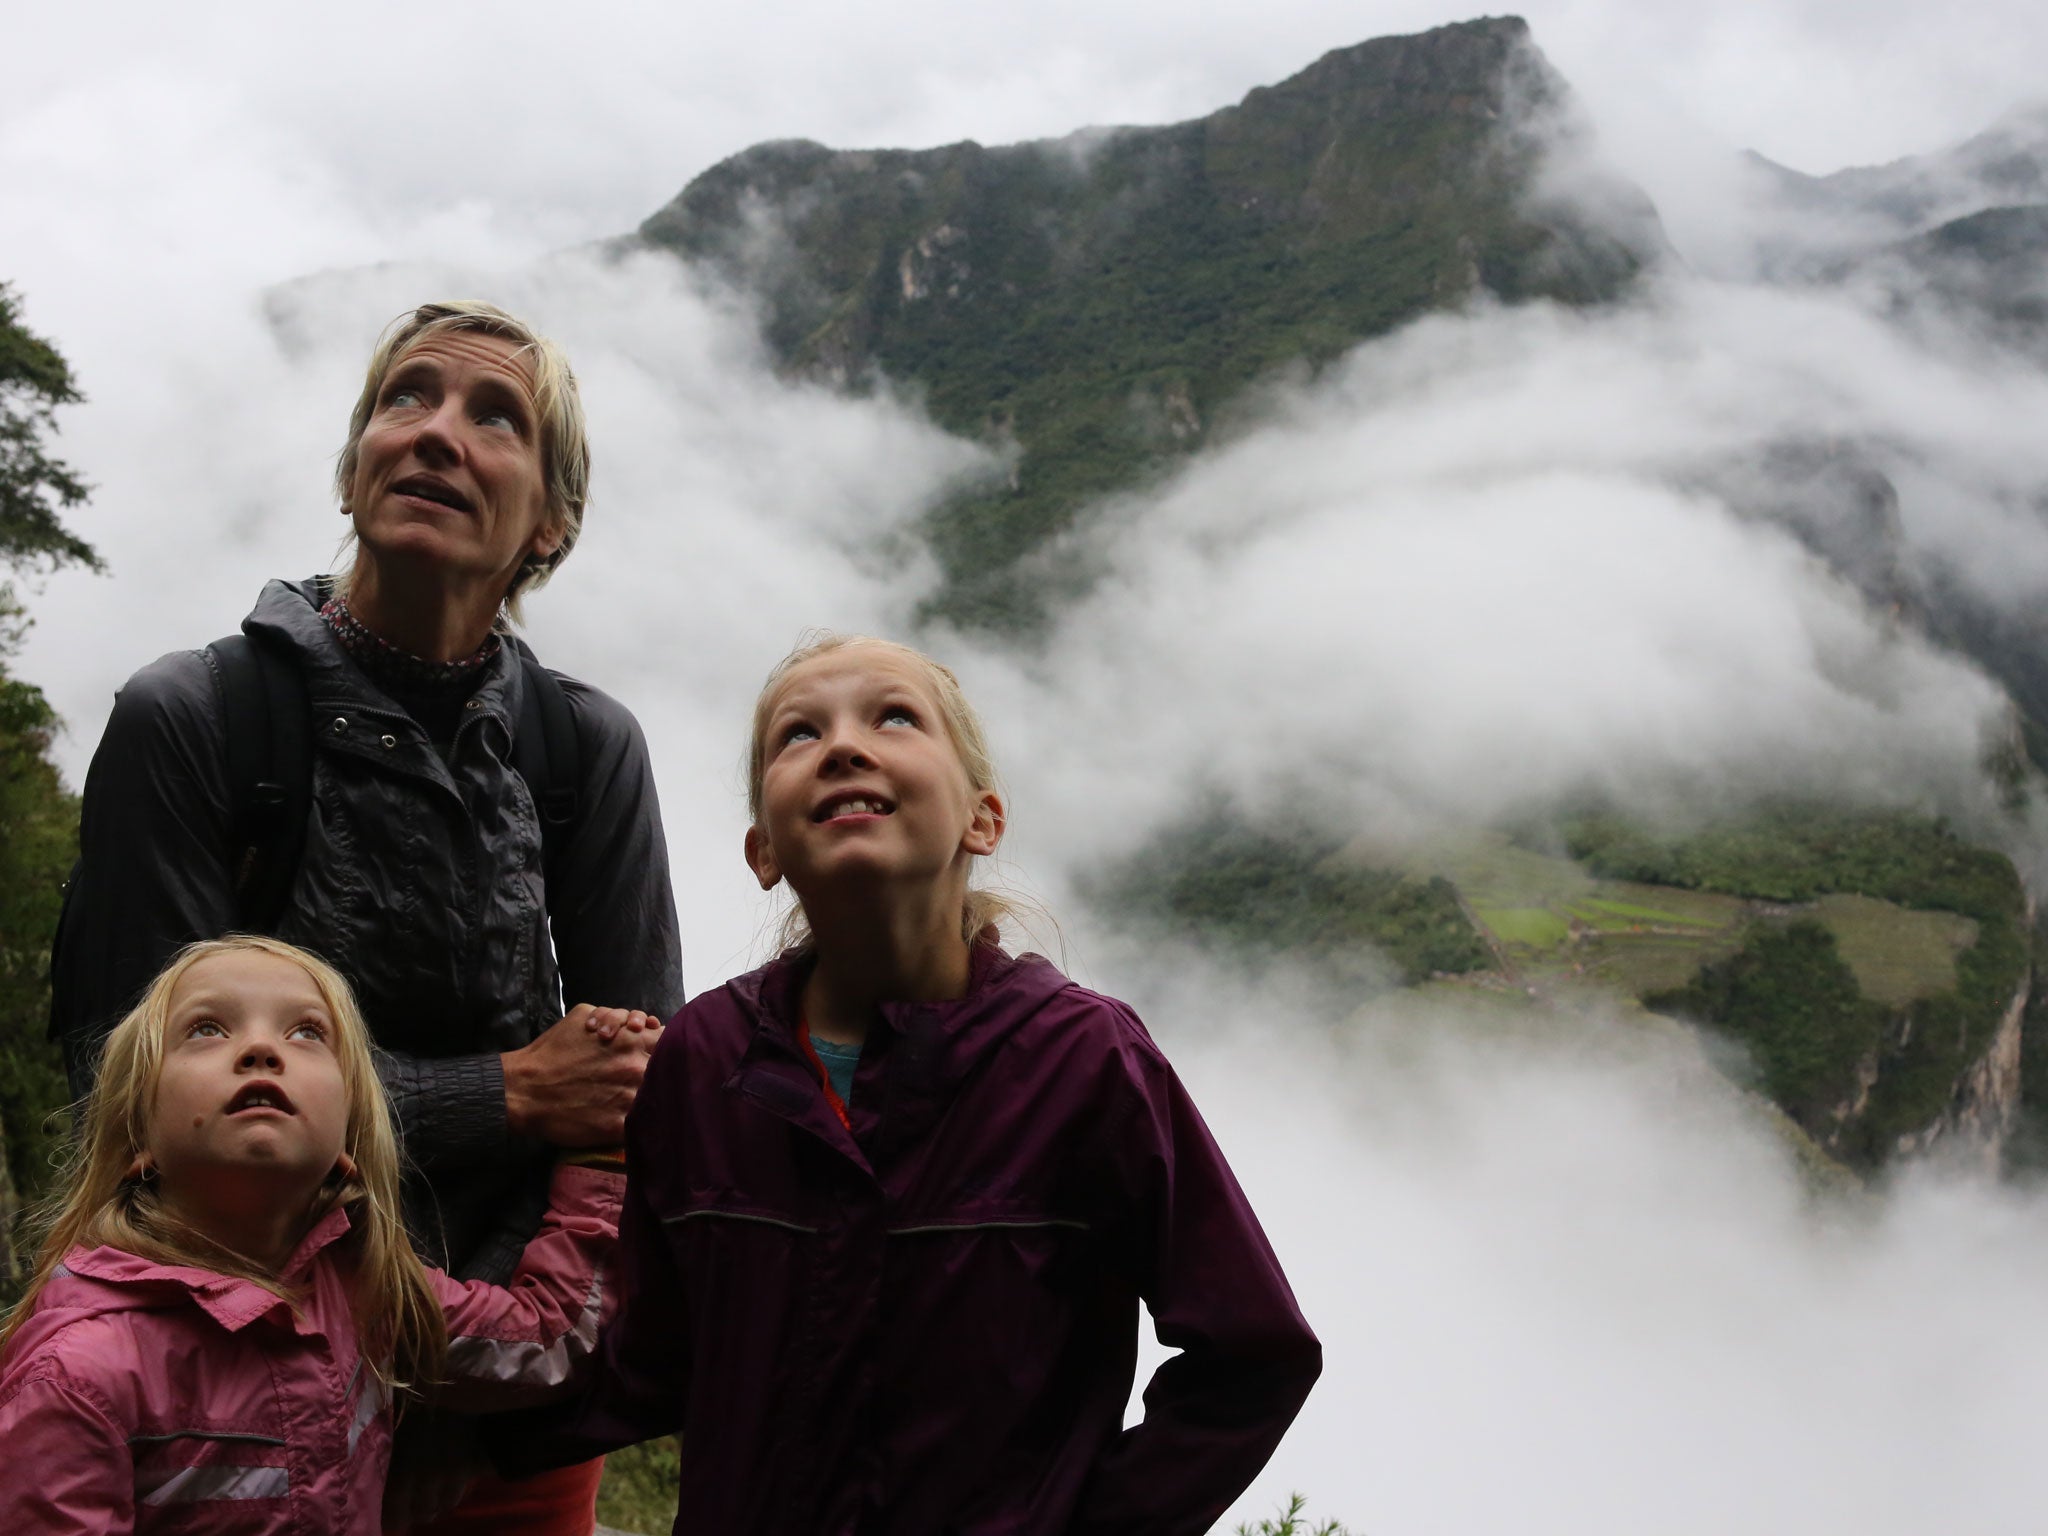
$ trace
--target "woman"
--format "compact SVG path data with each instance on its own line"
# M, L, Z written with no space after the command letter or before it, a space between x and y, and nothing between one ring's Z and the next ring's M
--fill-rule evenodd
M234 771L231 720L244 724L223 645L168 655L135 675L120 693L85 784L79 861L53 962L55 1017L75 1093L86 1088L98 1042L172 953L186 943L252 925L321 954L354 986L380 1050L380 1067L413 1169L407 1217L423 1257L461 1277L504 1281L545 1206L550 1147L616 1145L655 1033L640 1026L681 1006L680 956L665 847L645 741L631 714L597 689L524 663L507 624L574 547L582 523L590 463L576 384L560 350L499 308L465 302L427 304L394 322L375 350L335 479L353 534L354 560L340 577L268 584L243 626L249 648L288 659L309 703L310 787L284 858L251 846ZM558 690L574 732L573 818L548 841L515 741L531 690ZM474 1528L506 1531L588 1529L595 1468L518 1497L531 1509L580 1504L581 1516L527 1522L495 1509ZM279 870L276 910L251 921L248 877L259 853ZM634 1012L593 1016L591 1003Z

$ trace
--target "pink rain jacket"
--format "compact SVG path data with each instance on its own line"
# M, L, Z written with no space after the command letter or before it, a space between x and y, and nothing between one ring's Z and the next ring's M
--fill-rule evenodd
M163 1266L108 1247L68 1252L0 1364L0 1531L12 1536L126 1532L258 1536L273 1532L377 1534L391 1439L390 1401L359 1354L336 1242L350 1230L347 1214L337 1209L315 1226L287 1266L286 1279L304 1290L300 1311L257 1285L198 1268ZM464 1408L499 1408L539 1401L561 1389L593 1346L612 1290L621 1176L580 1166L556 1171L548 1217L507 1286L457 1281L428 1269L449 1327L448 1383L434 1398Z

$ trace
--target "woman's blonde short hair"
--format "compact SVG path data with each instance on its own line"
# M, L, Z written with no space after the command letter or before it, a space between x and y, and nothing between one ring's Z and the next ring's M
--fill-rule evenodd
M895 641L864 635L815 630L800 639L798 646L772 668L757 697L752 716L747 771L749 820L756 828L762 825L762 797L766 758L766 731L779 689L792 672L815 659L845 649L859 647L880 650L906 661L921 675L936 700L948 736L964 768L972 791L1002 791L983 725L952 670L919 650ZM962 936L972 942L1021 912L1018 901L988 889L970 888L962 916ZM799 906L793 906L782 922L778 949L802 948L808 941L808 929Z
M338 497L346 506L357 466L360 442L390 372L417 346L436 336L467 331L509 340L532 363L544 478L550 511L562 528L562 539L547 556L530 556L517 572L504 598L508 612L517 620L521 595L543 586L569 554L580 536L588 495L590 456L585 419L575 378L563 349L506 311L480 300L430 302L394 319L380 337L369 364L363 389L351 414L347 440L337 463L335 482Z
M400 1153L373 1061L368 1030L345 979L316 955L273 938L236 934L187 946L175 956L105 1040L93 1088L76 1114L82 1133L41 1220L42 1240L32 1281L0 1333L0 1349L30 1311L51 1274L71 1247L109 1246L166 1265L192 1265L243 1278L285 1296L281 1281L241 1254L209 1241L164 1210L153 1176L134 1172L148 1145L173 998L179 982L193 966L213 956L244 952L263 953L301 967L319 992L334 1028L332 1041L348 1100L344 1150L356 1166L354 1178L331 1177L319 1188L304 1217L303 1233L338 1205L350 1209L355 1260L352 1305L365 1358L387 1386L427 1381L437 1376L445 1350L445 1321L403 1227L399 1203Z

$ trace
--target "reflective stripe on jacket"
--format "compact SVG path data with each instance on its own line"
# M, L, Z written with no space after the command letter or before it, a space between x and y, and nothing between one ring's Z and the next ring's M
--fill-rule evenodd
M290 1532L375 1536L390 1451L391 1403L359 1355L346 1284L348 1216L336 1209L314 1227L285 1271L302 1293L298 1309L259 1285L196 1268L160 1265L105 1247L68 1253L0 1363L0 1529L8 1536L170 1536L175 1533L245 1536ZM614 1286L620 1175L570 1166L556 1171L547 1220L507 1286L455 1281L436 1269L427 1272L450 1326L448 1382L434 1397L472 1408L517 1406L559 1393L594 1347Z

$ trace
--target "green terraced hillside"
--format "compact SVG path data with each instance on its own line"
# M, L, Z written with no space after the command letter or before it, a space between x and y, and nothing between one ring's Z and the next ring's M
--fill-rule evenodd
M1569 1008L1623 1002L1691 1021L1743 1043L1742 1072L1828 1154L1870 1168L1940 1119L2030 975L2024 894L2011 862L1920 816L1779 807L1683 839L1659 840L1619 820L1588 818L1568 826L1564 848L1549 852L1495 833L1457 838L1390 858L1362 842L1339 847L1292 829L1253 829L1219 814L1169 832L1101 886L1102 908L1154 932L1303 964L1345 984L1427 983L1440 1000L1532 999Z

